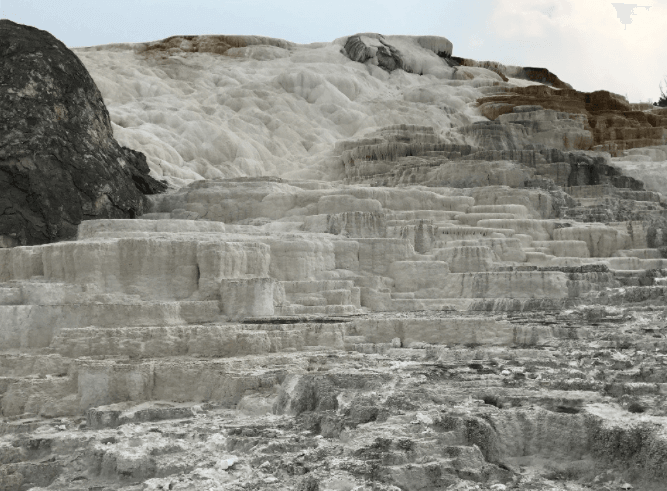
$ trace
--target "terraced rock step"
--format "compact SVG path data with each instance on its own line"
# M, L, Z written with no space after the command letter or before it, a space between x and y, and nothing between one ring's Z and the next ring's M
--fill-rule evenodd
M232 358L227 361L158 361L150 363L154 401L98 402L82 416L19 417L3 423L5 482L11 476L28 483L75 489L83 481L89 486L143 482L163 485L198 482L265 483L278 476L291 484L345 482L352 486L375 476L387 485L410 487L415 482L429 482L434 486L454 485L462 479L513 485L525 490L565 472L587 483L602 475L631 480L633 469L641 469L643 482L665 479L662 436L650 428L664 416L665 384L658 381L667 361L667 342L662 329L658 338L644 327L648 321L667 322L662 312L646 311L638 317L627 309L586 307L546 317L540 314L518 314L489 318L426 314L400 318L370 317L347 323L327 323L329 329L343 329L379 349L372 351L354 343L350 352L332 351ZM87 398L99 393L100 381L114 385L117 395L129 389L130 374L148 373L146 363L91 362L79 363L79 384ZM63 356L31 357L3 356L3 367L11 367L16 376L40 370L45 379L33 379L31 390L57 385L48 372L63 371ZM496 338L470 340L465 333L482 324L489 334L504 331L548 343L541 347L508 349ZM244 324L249 331L301 327L309 330L311 323L281 324ZM631 450L613 443L628 438L643 442ZM543 477L521 475L519 468L530 465ZM186 404L162 398L168 393L195 402ZM75 476L65 472L75 461L81 473ZM588 328L574 327L588 319L596 322ZM212 460L213 448L225 455ZM617 469L614 474L604 474L609 465ZM511 347L523 341L508 338ZM40 427L39 439L29 436ZM260 367L269 364L275 368L267 372Z
M397 488L440 487L471 481L527 488L566 472L588 483L610 467L623 479L652 483L664 478L659 430L646 430L647 421L662 422L667 353L663 330L667 271L654 222L582 223L559 217L543 202L550 194L489 188L487 194L449 196L424 189L341 188L302 192L314 215L290 215L290 230L269 229L265 224L225 224L214 221L172 219L163 201L152 220L85 221L78 241L26 248L1 249L0 309L3 353L0 359L0 407L3 417L3 486L78 489L83 481L92 486L189 486L197 479L209 483L257 482L260 487L279 479L299 488L318 485L348 488L369 478ZM234 194L244 187L271 202L293 186L268 180L234 181ZM628 433L649 431L645 448L609 452L602 442ZM224 195L231 187L221 181L192 186ZM22 439L38 434L49 443L24 444ZM645 468L641 480L631 473L632 464ZM533 478L521 476L520 467L536 469ZM226 456L211 460L210 451Z
M221 489L232 490L362 491L664 489L667 478L667 309L667 228L665 119L660 111L634 106L610 92L579 93L546 69L517 67L452 57L452 43L436 36L385 36L367 33L306 46L258 36L175 36L158 42L77 49L77 58L90 65L109 106L115 136L146 155L148 167L170 185L168 192L142 198L143 216L134 219L84 220L72 240L20 248L20 237L0 231L0 490L137 491ZM7 101L18 101L28 88L9 88ZM58 106L56 120L79 117ZM113 202L115 193L104 190L101 208ZM41 165L23 160L4 167ZM99 210L85 209L85 218L96 218ZM8 201L3 217L13 219Z

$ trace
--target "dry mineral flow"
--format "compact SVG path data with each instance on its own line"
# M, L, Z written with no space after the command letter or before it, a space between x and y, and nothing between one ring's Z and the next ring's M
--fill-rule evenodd
M519 67L454 57L452 42L435 36L387 36L365 33L307 46L260 36L178 36L151 43L117 44L75 49L63 69L54 51L30 52L31 68L11 63L17 45L2 40L1 104L24 109L0 127L0 185L16 190L0 196L0 455L0 490L79 491L238 490L361 491L663 489L667 478L667 110L643 107L607 91L579 92L544 68ZM43 206L48 195L28 191L39 173L74 183L87 199L71 195L69 218ZM57 81L75 69L83 88L51 105ZM28 40L45 34L3 20L0 29L19 29ZM74 172L79 156L102 170ZM66 237L49 225L64 220L73 232ZM128 201L114 201L114 190L127 190ZM55 39L49 49L68 54ZM21 130L33 139L17 145Z

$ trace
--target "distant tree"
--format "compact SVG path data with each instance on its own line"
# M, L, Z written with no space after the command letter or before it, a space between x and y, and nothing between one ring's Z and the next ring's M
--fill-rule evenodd
M667 107L667 94L663 91L662 82L660 85L661 96L658 102L654 102L655 107L656 106L663 107Z

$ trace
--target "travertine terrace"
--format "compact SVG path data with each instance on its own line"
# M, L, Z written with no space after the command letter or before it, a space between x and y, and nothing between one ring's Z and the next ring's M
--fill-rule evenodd
M138 45L112 45L74 50L91 73L109 110L115 137L124 145L145 153L153 176L169 182L169 192L149 196L149 212L136 219L83 221L74 240L36 246L0 248L0 488L10 490L410 490L498 490L663 489L667 478L667 310L667 111L637 106L610 92L579 93L547 71L451 57L454 47L446 38L362 34L306 46L268 38L235 36L179 37Z

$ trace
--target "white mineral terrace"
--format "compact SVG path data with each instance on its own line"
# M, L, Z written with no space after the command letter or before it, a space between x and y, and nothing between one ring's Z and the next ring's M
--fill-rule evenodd
M0 490L237 490L362 491L631 489L662 489L667 479L666 407L667 385L666 253L662 229L644 217L664 217L667 188L667 146L640 148L601 161L621 175L643 181L644 189L568 185L569 164L526 153L521 159L465 157L483 149L505 151L503 135L489 139L472 123L489 122L474 105L476 98L535 83L476 67L450 67L439 54L453 51L445 38L388 36L383 39L401 51L405 68L388 72L377 66L380 40L364 36L370 59L361 64L340 52L348 38L305 46L256 36L219 54L212 39L206 51L186 38L152 51L145 45L109 45L74 50L94 78L109 110L118 142L146 154L152 174L169 182L169 192L148 197L150 212L135 220L88 220L79 225L77 239L45 245L0 249ZM562 136L588 134L580 120L530 106L502 118L520 151L532 142L562 150ZM609 209L612 197L633 213L628 221L592 220Z
M210 52L190 52L187 39L170 49L169 56L142 51L143 45L109 45L74 50L91 74L102 94L111 116L115 138L122 144L145 153L154 175L168 177L175 184L195 179L271 175L290 177L326 178L340 176L342 168L334 158L333 147L338 140L361 137L379 128L395 124L419 124L444 129L486 119L468 105L483 94L482 88L502 80L498 74L482 68L461 68L458 73L433 52L417 43L420 38L387 36L387 40L399 46L408 59L414 73L397 70L390 73L371 63L362 64L351 60L340 52L347 37L325 44L298 45L279 40L264 40L264 44L227 50L223 56ZM522 86L533 83L513 78L513 82ZM466 74L474 72L475 79L469 81Z

